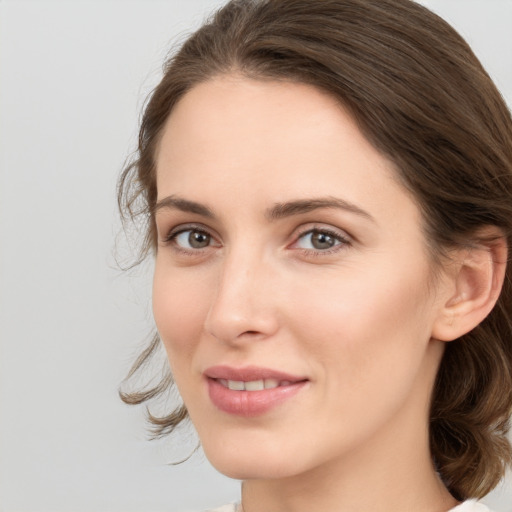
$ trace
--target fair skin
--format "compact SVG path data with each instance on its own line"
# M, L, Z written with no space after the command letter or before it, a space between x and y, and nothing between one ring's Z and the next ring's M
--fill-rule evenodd
M434 472L428 445L428 414L432 388L446 341L462 334L457 312L472 294L454 271L434 273L415 201L398 182L392 164L371 146L350 116L331 97L309 86L231 76L214 78L193 88L176 105L164 128L156 157L159 206L155 215L158 236L153 293L154 316L176 382L209 459L223 474L243 480L244 512L343 512L445 512L457 504ZM234 381L264 382L268 378L278 392L225 389ZM284 372L298 382L279 376L272 380L273 373Z

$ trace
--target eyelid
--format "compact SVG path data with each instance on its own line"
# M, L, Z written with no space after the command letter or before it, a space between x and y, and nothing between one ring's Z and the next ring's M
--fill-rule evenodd
M354 238L346 231L335 226L312 222L296 228L291 236L292 240L287 246L287 248L301 251L307 254L324 255L341 250L353 244ZM163 245L172 244L176 250L183 252L196 254L207 250L212 247L220 247L219 237L215 231L201 223L195 222L191 222L176 225L164 231L165 235L161 237L160 243ZM178 235L184 232L194 230L205 234L209 236L213 242L205 248L191 249L184 248L173 243ZM340 242L328 249L309 249L298 247L294 247L302 237L314 232L327 234Z
M294 233L292 243L287 246L295 250L304 251L302 252L318 255L324 255L341 250L353 244L354 238L345 231L339 228L329 225L314 223L308 225L299 227ZM307 249L296 247L292 247L304 236L315 232L320 233L324 233L336 239L340 242L331 248L323 250L319 249Z
M211 237L211 239L217 243L215 245L219 246L218 237L214 231L200 223L191 222L193 223L189 223L179 224L174 226L168 230L164 231L165 234L160 241L164 244L172 243L178 235L184 232L189 231L197 231L205 234ZM194 249L195 253L201 249Z

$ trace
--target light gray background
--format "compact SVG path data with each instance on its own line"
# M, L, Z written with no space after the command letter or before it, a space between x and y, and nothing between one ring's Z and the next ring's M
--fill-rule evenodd
M222 3L217 0L106 0L100 1L0 0L0 407L0 512L153 512L185 512L236 500L240 485L215 473L200 454L178 467L165 465L194 445L193 437L184 437L185 448L173 449L168 442L149 443L145 438L142 410L120 404L116 388L151 326L149 267L141 268L128 277L115 270L113 254L114 239L119 227L115 211L115 181L124 160L134 147L138 117L146 94L159 80L161 63L171 43L179 41L214 7ZM512 106L512 0L428 0L423 1L450 21L469 41ZM486 500L499 512L512 512L512 478Z

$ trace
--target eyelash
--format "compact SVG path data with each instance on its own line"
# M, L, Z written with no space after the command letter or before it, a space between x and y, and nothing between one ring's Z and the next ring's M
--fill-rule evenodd
M329 255L345 249L352 244L351 239L346 235L334 230L324 227L314 226L301 230L294 238L294 242L288 246L296 244L307 235L316 233L326 235L334 239L337 243L329 249L322 250L318 249L308 249L300 248L294 249L301 252L304 256L311 257L320 257ZM204 249L208 249L211 245L203 249L189 249L179 246L176 241L179 235L190 231L207 236L212 240L216 238L206 229L202 225L190 224L180 226L171 230L163 241L166 244L172 244L174 250L187 255L196 256L200 255Z
M323 227L310 227L298 233L294 243L295 245L299 240L307 235L316 233L326 235L334 239L339 243L328 249L322 250L316 249L299 249L305 256L312 257L319 257L329 255L345 249L351 245L351 241L349 237L337 231Z
M174 250L185 254L194 256L199 254L203 250L199 249L187 249L182 247L177 244L176 240L179 235L190 231L202 234L209 237L213 240L216 240L203 226L194 224L190 224L188 225L181 225L176 228L173 228L163 240L164 244L172 244Z

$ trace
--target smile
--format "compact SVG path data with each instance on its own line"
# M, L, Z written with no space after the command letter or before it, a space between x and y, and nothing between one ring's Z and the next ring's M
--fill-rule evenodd
M310 381L306 378L292 375L270 369L255 367L234 368L225 366L216 366L208 369L204 372L210 401L216 408L231 415L250 417L262 415L282 405L302 390Z
M223 379L217 379L218 383L231 390L238 391L260 391L266 389L274 389L278 387L291 385L291 381L278 381L280 380L269 378L271 379L264 379L248 381L229 380Z

